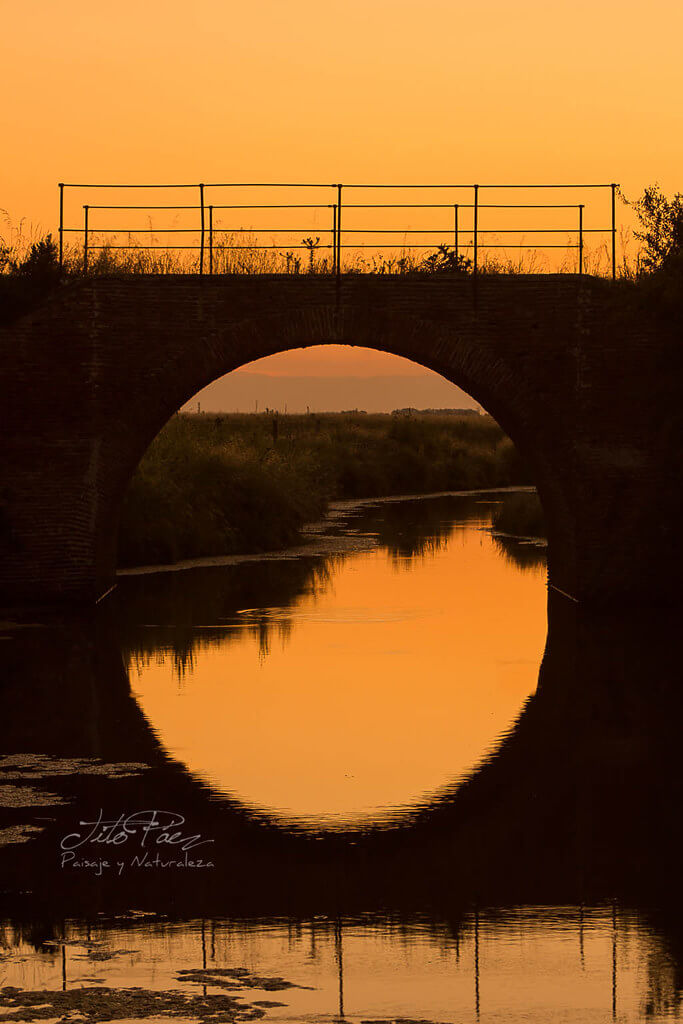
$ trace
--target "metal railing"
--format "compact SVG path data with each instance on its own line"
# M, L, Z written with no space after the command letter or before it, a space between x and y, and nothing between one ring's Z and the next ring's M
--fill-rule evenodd
M70 233L82 237L83 269L88 271L90 254L95 250L165 250L198 252L198 274L215 273L216 252L263 251L286 254L285 269L301 265L293 252L307 249L311 261L319 249L331 255L325 267L338 278L344 271L343 252L423 251L439 247L449 255L451 267L466 266L476 275L480 270L482 249L576 250L575 273L583 274L586 235L597 234L610 238L609 259L612 278L616 277L616 184L432 184L428 185L264 183L98 184L59 183L59 266L64 264L65 236ZM83 204L83 221L79 226L64 221L69 192L96 190L174 190L192 190L198 202L187 204ZM435 227L400 227L349 226L348 218L356 211L409 211L448 211L449 222ZM482 227L482 214L487 211L573 211L573 223L560 227L534 226ZM192 224L181 227L131 227L94 225L93 217L103 212L116 216L121 211L133 214L158 212L191 215ZM289 225L253 226L219 225L216 214L228 212L255 215L267 210L276 219L283 211L314 214L314 227ZM583 202L512 203L508 202L482 202L482 194L514 191L580 193ZM328 201L293 203L276 202L224 203L213 198L232 198L236 191L247 189L261 197L271 198L274 190L321 192ZM349 193L364 191L374 193L392 191L439 193L440 202L349 202ZM586 226L587 198L602 190L608 192L610 219L608 226ZM527 235L550 237L550 241L514 242L490 240L503 235L523 238ZM133 239L149 233L153 240L147 245ZM186 244L173 239L179 235L195 237ZM312 230L315 234L296 242L290 240ZM158 235L170 236L168 243L156 244ZM573 239L562 243L555 240L561 234ZM129 236L126 245L116 241L122 235ZM323 211L327 220L323 227L318 220ZM272 236L268 245L261 242L264 235ZM287 236L279 242L274 236Z

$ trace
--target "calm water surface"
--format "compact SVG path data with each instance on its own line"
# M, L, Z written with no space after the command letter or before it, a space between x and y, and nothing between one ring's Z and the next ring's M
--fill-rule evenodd
M132 653L130 675L134 697L166 749L215 790L283 822L342 828L387 818L430 801L470 772L509 729L536 688L546 631L544 549L527 548L527 562L522 569L489 532L492 502L479 498L388 503L347 513L337 528L355 539L375 542L371 549L331 557L311 567L310 576L290 603L274 603L264 586L259 607L222 608L216 618L198 623L191 656L179 668L176 648L151 624L154 653ZM424 533L405 517L419 518L428 509Z
M490 521L496 495L374 503L338 512L304 552L121 577L115 604L81 620L7 622L1 632L7 677L0 688L0 935L0 1021L168 1020L222 1022L247 1020L385 1022L601 1022L681 1019L682 905L680 889L681 807L677 626L658 617L586 616L566 602L551 601L548 633L544 549L491 536ZM209 867L178 866L174 847L153 845L127 815L151 810L182 815L186 834L200 837ZM91 843L91 824L101 817L121 825L122 842ZM66 835L84 837L77 864L61 862Z
M266 920L243 924L222 920L122 925L115 929L99 924L87 929L67 921L63 940L47 941L39 950L7 926L4 936L9 954L4 963L4 984L30 990L32 1019L40 1018L45 993L69 993L60 1006L83 1006L86 992L92 1009L100 1012L119 996L120 1004L117 1016L135 1016L144 1000L153 1016L193 1019L202 1014L201 997L208 997L209 1018L221 1010L210 998L238 997L241 1014L261 1013L277 1021L544 1021L679 1020L674 964L651 929L632 915L614 915L611 908L517 908L465 919L458 935L418 919L404 923L318 920L297 923ZM10 999L3 997L0 1006L12 1010Z

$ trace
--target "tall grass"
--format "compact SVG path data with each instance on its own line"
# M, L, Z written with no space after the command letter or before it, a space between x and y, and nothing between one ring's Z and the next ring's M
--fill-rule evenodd
M265 550L286 546L296 540L303 522L324 512L326 497L307 456L283 458L278 452L255 449L238 435L229 436L205 422L199 430L190 416L176 416L170 421L143 458L131 482L123 505L118 556L122 564L171 561L194 556Z
M511 442L489 416L408 416L340 414L273 416L265 414L198 415L178 414L167 424L141 461L124 500L119 542L119 559L122 565L170 561L202 555L261 551L280 548L297 540L303 524L320 516L330 500L505 486L530 483L528 471Z
M194 274L199 272L199 252L163 247L164 238L151 226L144 233L109 235L91 233L86 274L94 276ZM215 275L238 274L331 274L333 270L332 251L323 242L311 252L303 244L307 239L295 239L291 248L265 247L253 233L216 230L213 239L212 271ZM501 248L479 248L478 270L483 274L505 274L574 273L577 269L577 252L574 246L574 236L568 234L566 250L558 256L531 244L523 249L506 249L499 236L487 235L488 244L501 244ZM411 275L455 271L453 250L448 247L451 259L437 259L439 251L406 249L399 243L393 251L343 250L343 271L348 274ZM32 247L48 237L40 226L23 220L14 224L5 210L0 209L0 275L9 275L27 259ZM632 230L621 229L618 240L618 276L632 278L638 273L639 257ZM611 275L611 250L606 241L584 247L584 273L600 276ZM66 235L63 256L63 274L67 277L81 277L86 271L82 241L70 242ZM472 244L461 246L461 272L471 271ZM199 234L188 236L187 244L199 246ZM205 250L204 269L208 273L208 254Z
M214 276L244 274L332 275L334 267L329 250L317 251L312 261L301 250L258 246L256 239L224 232L213 239L212 272ZM197 274L199 270L199 254L170 249L149 249L144 242L132 237L126 240L127 249L118 249L111 239L94 237L89 250L87 273L93 276L111 276L145 274ZM578 268L578 255L573 243L567 240L567 248L559 256L531 246L518 250L502 248L479 250L478 273L490 275L520 275L553 273L574 274ZM393 251L383 252L368 250L345 250L341 270L346 274L364 274L410 276L449 272L447 267L436 268L429 260L435 254L431 249L417 250L398 247ZM611 250L607 242L583 246L583 272L588 275L607 277L611 275ZM619 276L633 277L637 272L637 257L630 256L633 246L632 233L623 230L620 237L617 272ZM70 244L64 250L65 274L82 277L84 271L84 254L81 244ZM465 245L460 251L464 261L472 263L473 246ZM204 273L209 273L209 257L204 251ZM159 244L154 238L147 245ZM460 273L468 272L464 266Z
M533 492L524 492L505 496L494 513L492 523L495 530L502 533L531 538L540 538L546 536L546 526L542 506L537 494Z

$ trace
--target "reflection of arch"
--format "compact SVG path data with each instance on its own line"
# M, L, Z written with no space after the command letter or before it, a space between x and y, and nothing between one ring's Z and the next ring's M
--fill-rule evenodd
M112 811L148 806L171 807L187 813L199 830L219 838L222 870L209 878L189 875L184 884L187 903L195 914L205 896L211 913L255 912L280 913L288 905L304 913L311 900L319 913L339 896L368 908L382 903L385 893L400 907L435 891L458 907L474 898L560 904L623 894L636 906L650 907L658 893L672 909L679 890L681 822L670 809L680 803L680 688L676 686L678 663L677 616L584 616L557 598L550 603L550 633L538 691L500 749L458 791L444 795L402 827L323 841L285 834L268 823L255 821L236 801L214 801L208 789L167 756L133 698L121 661L117 634L105 623L73 623L68 630L21 631L6 648L7 683L0 693L2 751L44 751L59 757L100 757L107 761L144 761L154 767L141 777L111 781L65 778L66 793L78 792L78 804L33 812L48 832L22 847L0 847L0 872L4 880L25 884L28 870L35 888L47 887L49 902L80 900L93 911L95 896L87 884L75 882L69 891L53 857L59 831L77 815L107 803ZM181 897L164 878L132 875L111 886L113 905L136 906L150 883L156 885L157 909ZM12 821L26 819L26 811L10 811Z

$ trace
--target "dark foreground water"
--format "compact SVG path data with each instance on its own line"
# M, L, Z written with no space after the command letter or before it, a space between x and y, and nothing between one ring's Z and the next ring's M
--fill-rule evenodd
M681 709L677 613L595 616L556 596L547 604L544 549L490 535L493 496L473 495L342 508L304 553L121 577L115 598L85 618L8 621L0 632L5 671L0 697L0 878L3 926L0 953L0 1020L336 1020L388 1022L677 1020L681 1014Z

